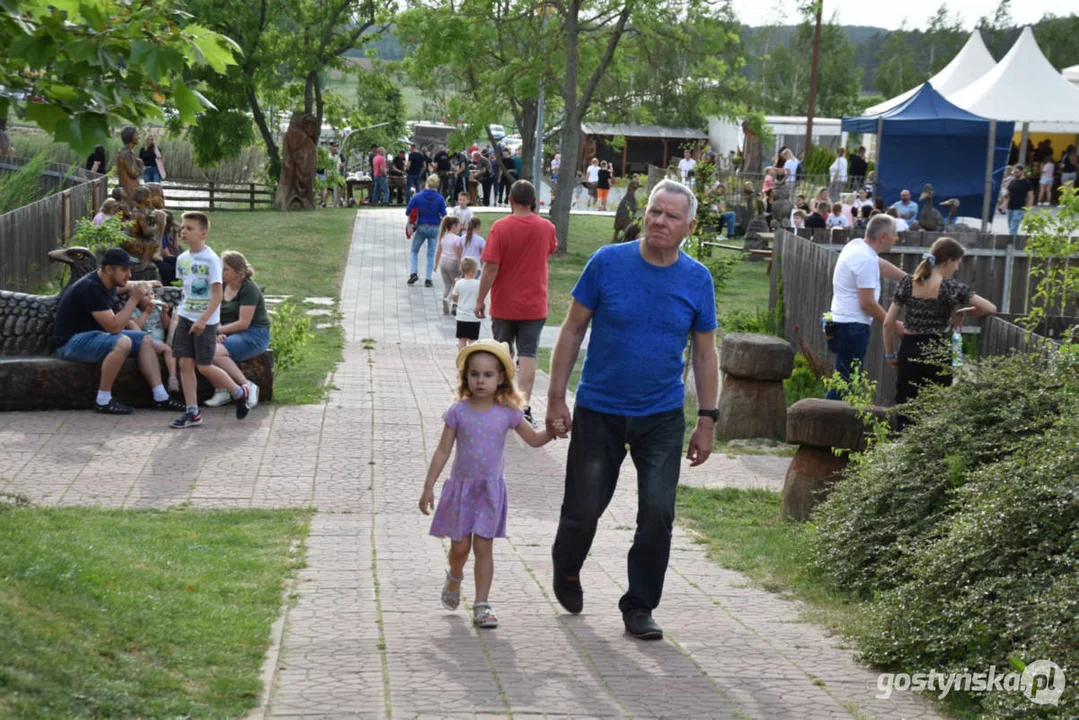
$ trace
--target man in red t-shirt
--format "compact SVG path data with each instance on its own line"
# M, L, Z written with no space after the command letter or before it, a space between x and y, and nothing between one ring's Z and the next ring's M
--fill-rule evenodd
M536 190L528 180L517 180L510 190L511 215L500 219L492 225L482 254L483 268L475 313L478 318L486 317L486 295L491 292L492 331L495 339L516 348L519 368L519 386L529 404L535 375L536 356L547 313L548 273L548 257L557 250L558 242L553 224L536 213ZM525 408L525 417L534 425L529 406Z

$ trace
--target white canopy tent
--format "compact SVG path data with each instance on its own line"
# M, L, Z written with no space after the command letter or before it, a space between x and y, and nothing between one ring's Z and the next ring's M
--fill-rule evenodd
M1063 69L1061 75L1067 80L1074 85L1079 86L1079 64Z
M996 63L986 48L979 31L974 30L965 45L949 64L928 81L941 94L948 98L952 93L962 89L985 75L994 68ZM863 116L877 116L903 103L915 94L923 85L919 85L904 93L866 109Z
M1051 65L1040 50L1029 26L1024 28L1018 40L1001 62L985 75L959 91L947 94L947 99L961 108L978 115L992 119L1022 123L1024 136L1029 132L1068 133L1079 132L1079 90Z

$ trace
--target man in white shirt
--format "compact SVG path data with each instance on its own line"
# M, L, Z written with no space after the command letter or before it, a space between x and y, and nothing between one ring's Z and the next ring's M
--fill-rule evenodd
M882 324L886 314L878 300L881 287L880 277L883 269L889 279L900 280L904 274L897 267L879 259L878 254L890 251L897 238L894 218L886 214L878 214L869 220L864 239L854 238L843 248L833 273L833 296L830 311L834 328L832 336L828 341L828 347L835 355L834 369L837 375L849 380L854 363L863 366L868 347L871 323L875 319ZM833 389L826 394L826 399L841 399Z
M678 164L681 180L683 184L687 184L688 172L695 170L697 163L691 156L691 151L687 149L684 152L684 157Z

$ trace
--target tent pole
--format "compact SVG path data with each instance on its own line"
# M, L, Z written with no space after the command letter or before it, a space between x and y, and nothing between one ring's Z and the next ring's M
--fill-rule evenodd
M1021 133L1021 141L1019 149L1019 155L1017 159L1017 163L1025 168L1028 144L1029 140L1029 122L1023 122Z
M981 232L985 235L988 231L991 213L992 178L994 167L994 159L995 139L997 122L995 119L989 121L986 161L986 170L983 200Z
M874 197L881 197L880 186L880 175L879 170L882 140L883 130L883 115L877 118L876 137L876 141L874 149L874 171L873 169L874 178L873 187Z

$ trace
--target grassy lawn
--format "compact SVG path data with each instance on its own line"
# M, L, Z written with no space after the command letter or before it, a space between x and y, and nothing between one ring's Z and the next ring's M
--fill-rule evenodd
M230 249L242 252L256 270L256 280L269 295L293 295L299 300L308 297L329 297L339 299L356 209L328 208L306 213L287 213L268 211L213 213L211 217L210 245L219 253ZM325 396L327 377L341 359L344 337L338 321L332 315L312 317L312 336L305 348L300 364L276 373L273 404L319 403ZM326 306L300 303L304 310ZM330 324L328 328L317 329L314 324Z
M36 718L101 717L240 717L257 704L260 690L260 671L271 625L281 609L283 582L303 558L289 553L291 545L307 536L308 513L293 511L198 512L187 510L156 512L0 507L0 698L0 716Z
M727 568L741 572L766 590L796 597L806 602L806 619L842 632L849 631L857 621L857 606L842 592L816 575L812 570L809 537L811 526L780 518L780 494L765 490L743 490L730 488L707 490L682 486L678 488L677 513L681 522L696 533L698 542L706 546L710 558Z

